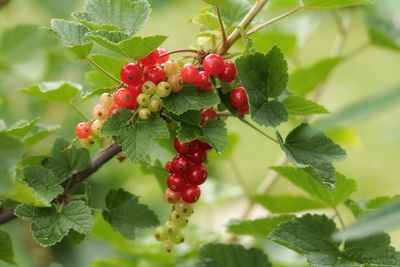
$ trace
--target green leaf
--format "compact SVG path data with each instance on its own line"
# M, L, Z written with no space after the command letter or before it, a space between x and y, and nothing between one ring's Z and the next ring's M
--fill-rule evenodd
M72 15L92 29L96 30L100 29L113 30L122 30L131 35L137 32L149 18L151 11L150 5L147 0L88 0L85 5L83 12L77 12Z
M0 179L1 181L0 194L6 193L12 189L13 177L14 177L15 167L17 163L20 159L24 151L24 147L20 140L14 138L3 132L0 132Z
M136 196L122 189L116 190L112 189L108 191L106 198L106 204L107 210L103 210L102 214L104 218L113 228L115 230L119 232L128 239L134 239L135 237L136 228L146 228L156 226L159 224L158 218L156 216L147 206L140 204Z
M275 46L266 54L257 53L245 56L243 56L236 60L236 64L239 78L246 90L249 98L250 108L253 120L262 125L275 127L281 123L287 121L288 115L286 108L283 104L275 100L269 101L269 98L276 98L282 94L286 88L288 80L287 68L287 64L283 55L279 48Z
M51 19L50 26L52 30L62 42L64 46L68 47L80 58L85 58L90 52L93 46L93 42L86 36L89 30L84 26L78 23L72 21L68 21L63 19Z
M23 220L31 223L31 230L36 241L41 245L45 247L54 245L62 240L64 236L66 236L71 229L82 234L89 234L92 226L92 217L90 209L83 201L71 201L59 210L55 207L43 208L34 207L26 205L19 205L16 209L14 214Z
M273 196L261 195L257 195L252 199L257 203L263 206L269 211L273 213L290 213L302 211L307 210L312 210L324 208L327 206L320 202L305 197L299 196Z
M201 116L201 112L197 110L192 110L186 112L179 116L173 114L169 114L170 117L176 121L179 125L179 129L177 130L178 138L182 141L190 141L198 138L203 139L208 143L213 146L218 153L222 153L226 149L228 136L225 122L221 120L215 120L207 121L204 125L200 126Z
M318 180L308 172L303 169L292 167L273 167L272 169L281 175L286 178L291 182L298 187L302 189L313 197L332 207L335 207L342 203L346 201L351 194L356 191L356 185L355 181L347 178L341 174L336 173L336 185L334 191L327 188Z
M163 103L165 107L168 111L177 115L180 115L187 111L192 110L198 110L215 106L219 104L220 100L218 94L212 92L208 92L200 91L193 87L189 87L177 93L173 93L167 98L163 99Z
M296 35L292 33L284 32L278 29L272 29L260 31L252 35L251 38L254 43L254 47L257 51L264 52L268 52L273 46L277 45L282 51L286 56L294 54L297 48L298 44L298 40ZM278 0L279 4L282 0Z
M46 100L64 103L68 103L77 95L82 91L83 87L79 84L74 83L70 82L42 82L44 83L34 85L23 89L21 91L26 94Z
M294 219L290 221L281 223L271 234L269 238L273 241L278 243L295 251L302 255L306 256L309 263L313 266L334 266L337 260L339 252L337 247L340 244L330 241L330 235L337 230L335 223L324 215L313 215L307 214L302 217Z
M167 127L165 121L158 117L153 116L146 120L138 120L135 122L130 122L133 115L129 110L124 109L119 112L106 121L102 128L101 133L102 136L114 136L117 142L121 145L122 149L131 160L136 162L144 159L148 156L151 146L155 139L160 138L165 139L169 138L169 132Z
M217 31L220 31L220 26L219 21L214 9L211 7L206 6L208 7L205 7L201 8L199 14L195 15L188 21L194 24L199 26L199 30L200 34L205 34L210 35L214 38L218 38L216 37L221 34Z
M249 1L245 0L224 0L223 6L221 6L221 16L227 27L231 27L238 26L240 21L242 20L251 8L251 4Z
M83 148L78 148L74 145L71 145L68 141L59 138L55 142L52 149L50 157L43 162L44 166L52 171L57 178L59 182L60 182L74 173L86 169L89 164L90 158L88 150Z
M364 216L359 217L357 221L340 232L336 233L333 237L337 240L345 238L346 239L357 239L367 237L381 232L385 230L389 230L400 226L400 200L395 200L388 203L382 207L371 212Z
M374 236L354 241L346 241L345 246L344 258L366 265L361 266L400 266L400 253L396 252L394 248L390 246L390 236L386 234L380 234ZM357 267L357 264L352 265Z
M120 32L95 31L88 34L89 37L96 42L112 51L116 52L128 58L132 58L137 60L151 53L164 42L167 38L167 36L157 35L153 36L141 37L138 36L130 37Z
M377 197L369 200L366 204L366 208L369 209L375 209L380 208L384 205L394 200L396 200L400 199L400 195L396 195L392 197L386 196Z
M321 9L336 8L340 8L358 5L372 4L375 3L371 0L303 0L303 5L305 8L314 9Z
M10 235L6 232L2 230L0 230L0 260L7 263L13 264L15 265L16 264L14 260L14 254L12 242Z
M40 118L36 118L30 121L22 120L18 121L9 127L8 128L6 131L6 132L15 137L19 138L23 138L35 125Z
M290 77L289 81L289 85L290 90L300 95L305 95L311 92L316 89L320 85L325 82L330 75L335 69L342 61L343 58L335 57L321 60L311 66L304 68L302 67L295 70Z
M331 140L322 132L315 128L303 123L290 132L286 138L286 140L283 144L281 138L278 133L278 138L281 143L282 148L291 162L296 166L302 168L309 167L310 172L321 178L322 183L330 188L334 188L335 179L334 168L331 162L343 160L347 153L338 145Z
M372 11L368 11L365 16L368 27L368 31L370 42L375 45L385 48L392 49L396 51L400 51L400 41L397 39L400 33L400 29L398 26L396 27L395 23L385 16L380 16Z
M42 196L38 195L34 189L28 185L22 180L19 180L15 181L13 186L13 190L4 195L6 198L20 203L38 207L44 207L48 206L48 202L45 201Z
M100 71L92 70L94 71L89 71L85 73L85 84L93 90L88 90L80 92L82 97L82 94L84 98L87 96L91 96L92 94L96 94L97 89L98 90L106 89L109 91L115 91L116 82L109 77Z
M229 224L228 229L229 232L239 235L248 235L256 237L265 238L269 236L270 234L280 223L288 221L295 217L291 215L281 215L274 217L266 218L262 218L254 220L243 221L236 223Z
M199 255L199 260L195 266L201 267L205 266L220 267L250 267L248 266L257 267L271 267L267 257L261 250L254 248L247 249L240 245L211 243L203 246L200 250Z
M52 134L56 131L60 129L60 125L54 125L36 124L30 132L24 137L23 142L25 146L29 147L41 141L46 138Z
M296 115L304 115L321 114L325 114L330 112L324 107L323 106L316 103L301 96L294 95L290 95L283 100L283 103L291 114Z
M63 188L59 184L59 179L49 170L39 166L31 166L24 169L24 180L29 186L33 188L43 201L47 202L47 206L50 206L51 201L56 197L63 192Z
M143 168L148 171L154 175L160 187L161 191L161 192L165 192L166 188L167 190L167 185L165 181L166 177L170 176L169 175L169 173L165 170L165 166L161 163L161 161L157 159L154 163L153 165L147 164L143 164Z
M276 127L280 124L287 121L289 116L288 111L285 106L285 105L275 100L270 100L272 101L265 102L261 107L260 105L258 109L251 109L252 118L253 120L261 125Z

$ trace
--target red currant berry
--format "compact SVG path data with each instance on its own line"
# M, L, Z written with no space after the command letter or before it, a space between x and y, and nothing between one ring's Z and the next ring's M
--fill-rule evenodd
M211 146L205 142L204 142L200 140L194 140L190 142L192 150L192 152L193 154L193 151L202 150L203 150L207 151L212 149L212 146Z
M183 174L187 172L190 166L190 164L189 160L185 156L179 155L173 159L172 166L173 172L179 174Z
M136 106L136 101L137 95L134 94L132 90L129 90L124 88L120 88L115 92L114 97L115 104L121 108L125 108L134 109Z
M202 80L202 77L196 67L192 64L186 64L182 67L181 72L181 77L183 81L183 82L191 84L192 83L196 84L197 83Z
M109 110L109 116L111 116L115 114L118 110L123 109L117 105L112 106Z
M210 75L219 75L224 69L224 63L223 59L220 55L214 54L210 54L206 56L203 61L203 67L204 71L208 73Z
M181 176L177 174L174 173L169 176L167 182L168 188L174 191L178 192L182 190L186 185L185 179Z
M217 118L217 112L213 109L204 109L203 111L202 109L201 116L201 125L202 125L207 122L207 121L212 120Z
M249 111L249 106L250 105L246 104L244 106L238 109L239 116L240 115L244 115L248 113Z
M159 57L157 61L158 64L162 64L168 61L169 59L169 55L165 55L167 56ZM168 52L167 51L167 50L163 48L157 48L158 54L160 56Z
M204 162L207 158L207 152L204 150L200 149L196 151L189 156L190 160L197 164L200 164Z
M212 90L212 85L210 81L209 80L209 76L206 72L202 71L199 72L201 79L195 84L197 88L201 91L208 91Z
M166 171L169 173L173 173L172 164L172 160L170 160L166 162L165 167Z
M179 154L186 155L190 153L191 152L190 145L187 143L181 143L178 138L175 138L174 142L174 146L176 150Z
M235 80L237 72L236 69L235 64L232 62L228 61L224 63L224 68L222 72L218 75L219 79L225 82L231 82L234 80Z
M121 79L125 84L130 85L136 85L142 82L143 71L142 70L138 64L134 63L129 63L124 66L123 67L120 72Z
M171 189L167 188L164 195L164 199L169 203L174 204L172 203L177 203L181 198L181 193L179 192L172 191Z
M193 203L197 201L200 197L201 193L201 191L199 187L195 185L189 185L182 190L181 195L183 200L187 203Z
M238 109L239 109L245 105L247 104L247 96L246 92L244 88L240 86L233 90L232 91L230 95L230 101L232 106Z
M76 136L80 139L87 139L91 134L92 133L91 124L87 122L81 122L76 126L75 131Z
M156 65L159 59L159 51L157 49L152 52L152 53L141 59L140 58L140 63L142 66L149 67Z
M165 71L160 67L154 66L156 67L152 67L146 70L144 74L144 77L146 81L151 81L155 84L157 84L163 81L165 81L166 77Z
M187 179L187 180L190 184L195 185L199 185L203 184L206 180L208 176L208 172L206 168L204 166L200 165L196 165L188 172Z

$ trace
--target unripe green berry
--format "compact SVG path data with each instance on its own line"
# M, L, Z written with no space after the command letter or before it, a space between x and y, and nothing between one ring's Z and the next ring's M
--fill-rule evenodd
M172 252L172 251L174 247L174 243L171 241L167 240L163 242L163 246L165 251L168 253Z
M80 141L81 146L88 149L94 144L95 144L95 141L91 136L85 139L79 139Z
M156 94L161 98L164 98L170 95L171 91L171 87L169 83L167 82L160 82L157 86L156 90Z
M166 227L162 226L158 227L157 227L155 231L154 236L158 241L163 241L167 239L168 235Z
M154 97L154 95L150 100L148 107L152 113L153 111L154 113L159 111L161 107L161 101L158 97Z
M140 108L139 112L138 113L139 118L143 120L146 120L151 116L151 112L149 108Z
M175 234L177 232L178 228L175 224L175 223L171 221L167 221L164 225L165 229L166 228L168 235Z
M164 71L165 71L167 76L173 75L177 74L180 68L179 64L175 61L169 61L164 64Z
M183 202L179 202L174 205L175 210L181 214L184 214L186 216L190 216L193 212L193 210L192 205Z
M108 93L103 93L100 98L100 104L105 107L109 109L110 108L114 105L114 96L112 94Z
M94 121L93 122L91 125L93 135L94 134L99 134L101 127L102 129L103 123L101 120L98 119Z
M142 93L137 97L137 102L140 106L145 107L147 107L150 101L150 96L146 94Z
M184 242L184 237L182 233L177 233L175 234L170 237L170 241L171 241L175 244L179 244Z
M143 93L148 95L150 96L154 94L156 90L156 86L157 87L152 81L147 81L143 83L142 87L142 91Z
M180 220L175 222L175 224L177 228L181 229L185 228L188 224L189 220L188 221L187 217L182 216L182 218Z

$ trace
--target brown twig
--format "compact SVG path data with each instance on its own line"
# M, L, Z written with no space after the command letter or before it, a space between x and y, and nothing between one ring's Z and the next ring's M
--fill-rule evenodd
M64 192L68 192L70 190L75 186L83 182L84 181L115 156L122 151L118 144L113 144L108 147L100 152L94 157L92 159L90 164L85 170L78 172L74 174L61 184L64 188ZM16 218L14 214L15 208L11 208L0 212L0 225L4 224Z

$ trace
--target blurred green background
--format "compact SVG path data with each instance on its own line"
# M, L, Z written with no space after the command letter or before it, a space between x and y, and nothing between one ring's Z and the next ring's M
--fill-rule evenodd
M85 72L91 68L86 62L76 60L67 50L63 48L53 34L39 28L48 26L51 18L69 18L69 14L82 7L84 0L13 0L0 9L0 117L8 124L23 118L30 119L40 116L42 123L61 125L61 129L51 138L36 145L29 151L30 155L47 154L56 135L72 139L74 126L81 118L67 106L43 101L22 94L19 90L27 85L43 81L65 80L85 84ZM279 148L245 125L231 119L228 123L229 131L235 135L237 142L231 155L225 156L213 155L209 163L211 178L204 187L202 201L198 205L187 234L187 242L194 246L210 240L221 240L227 223L230 219L239 217L247 201L231 167L236 164L243 176L246 187L250 192L254 192L280 154ZM347 134L338 140L348 151L348 159L337 165L338 171L358 181L358 190L353 198L359 200L385 195L391 196L400 193L400 100L393 104L347 121L342 126ZM32 239L27 224L15 221L1 227L12 232L18 266L47 266L54 261L70 266L125 266L120 262L115 265L109 259L116 258L134 258L139 266L191 266L189 262L180 261L177 257L160 252L149 231L140 233L138 243L126 241L98 221L94 230L94 236L75 247L69 239L49 249L39 247ZM400 55L399 51L370 46L360 53L341 64L328 79L320 101L332 114L317 117L314 121L327 118L356 103L372 97L377 97L394 88L400 89ZM329 56L332 45L338 34L334 17L330 12L307 11L295 15L284 22L279 22L271 27L271 31L284 31L291 37L277 39L277 43L282 45L289 59L290 73L298 66L307 66ZM115 160L90 178L93 189L93 206L101 208L106 191L111 187L122 187L141 197L141 200L156 210L163 221L169 208L162 200L162 195L155 179L136 165L128 162L120 163ZM197 0L152 0L153 13L140 35L162 34L170 36L163 46L168 49L186 48L196 44L195 37L198 27L187 22L204 4ZM344 45L344 54L366 43L368 38L361 10L353 10L351 14L352 22L347 40ZM287 181L279 179L270 194L303 194ZM267 250L287 254L287 266L300 266L304 262L295 255L268 243ZM276 42L266 30L256 37L255 46L267 50ZM86 114L90 114L91 108L98 99L77 103ZM163 163L172 156L168 151L156 150ZM393 245L400 249L400 232L393 231ZM191 248L183 246L179 254L191 259ZM276 12L267 10L259 17L266 18L272 17ZM398 1L387 1L395 4L391 7L393 12L400 12ZM251 217L266 214L261 208L257 208ZM100 258L109 258L108 263L94 262ZM352 219L349 213L346 219L349 223ZM106 52L97 47L96 52Z

